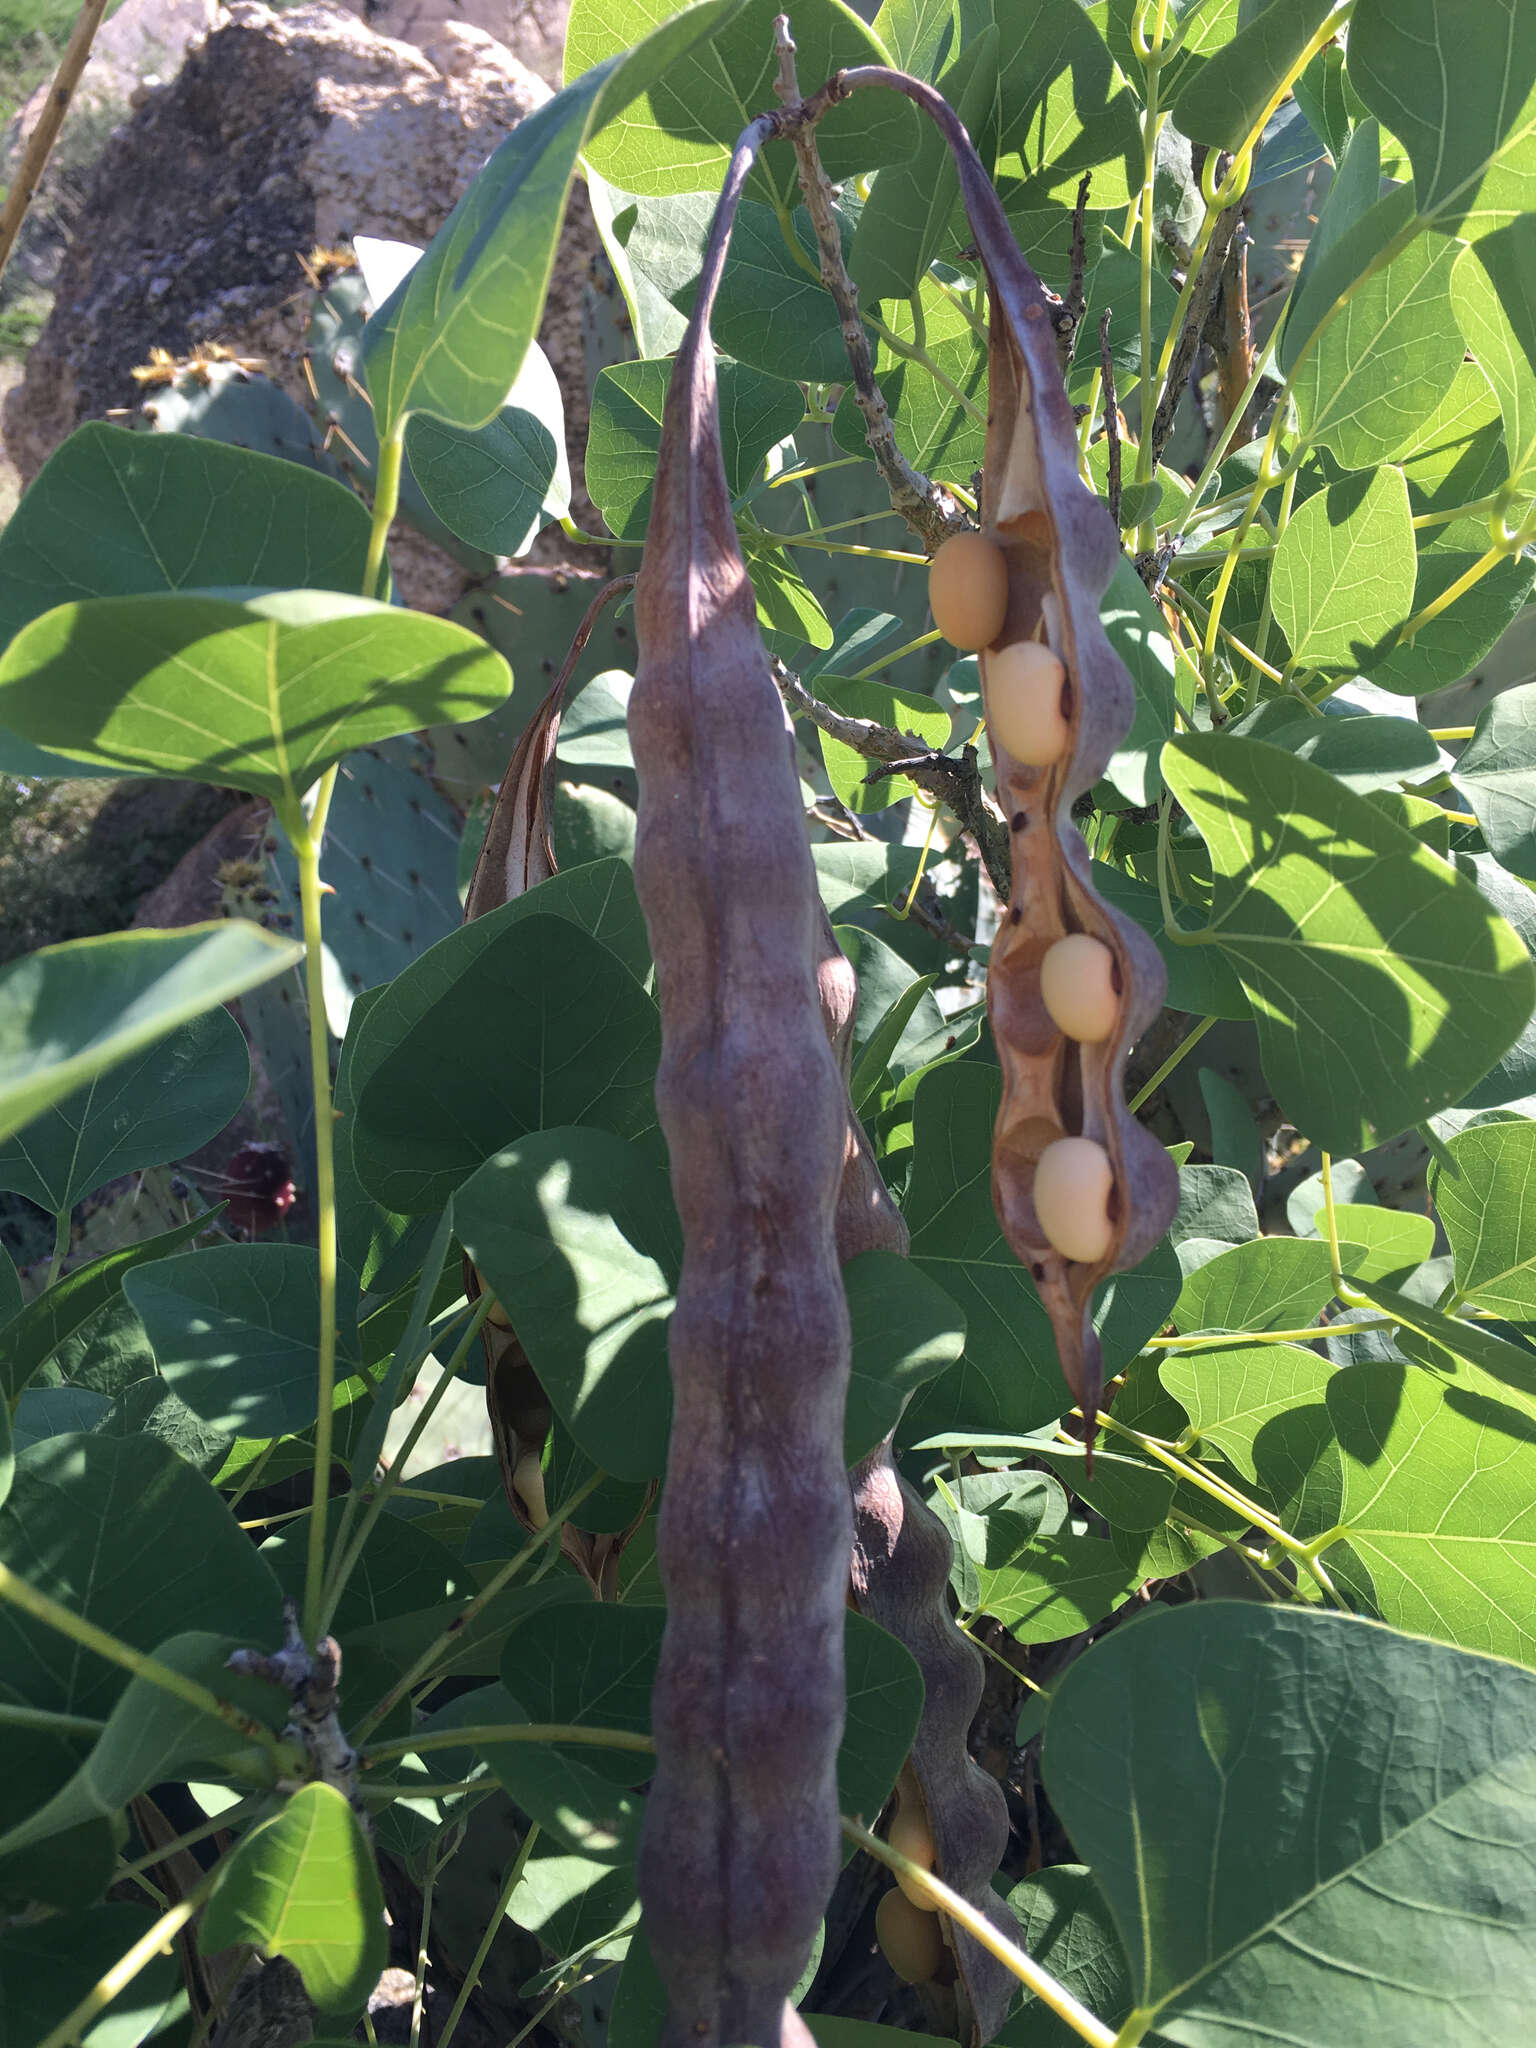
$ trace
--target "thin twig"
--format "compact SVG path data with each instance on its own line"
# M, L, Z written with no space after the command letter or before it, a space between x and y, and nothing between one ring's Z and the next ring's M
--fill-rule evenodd
M27 212L34 197L91 50L92 44L110 0L84 0L70 39L37 122L25 146L0 217L0 278L5 270Z
M845 267L831 189L815 143L814 122L835 100L824 91L802 101L795 65L795 45L790 34L788 16L780 14L774 21L780 73L775 89L783 104L777 127L795 148L801 188L817 240L822 280L836 306L853 380L853 394L865 421L869 449L889 493L892 506L933 550L950 534L970 524L954 499L940 486L914 468L900 450L886 402L875 377L868 336L859 313L858 292Z
M1238 203L1219 216L1197 273L1163 387L1152 419L1151 452L1153 464L1157 464L1172 432L1176 410L1224 275L1231 246L1242 220L1242 204Z
M1109 337L1112 311L1106 307L1101 317L1099 331L1101 366L1105 404L1105 430L1108 463L1107 480L1108 509L1117 533L1121 524L1122 488L1122 456L1118 405Z
M924 747L920 737L870 720L847 716L812 696L794 674L776 660L772 672L790 715L807 719L820 730L867 759L884 765L883 773L899 772L947 805L975 843L995 889L1004 902L1011 893L1011 865L1009 835L1005 821L982 783L975 747L966 746L957 757L924 749L914 757L913 746Z
M1059 357L1064 381L1072 362L1086 305L1086 211L1092 176L1091 171L1085 171L1080 182L1073 207L1069 285L1056 318Z

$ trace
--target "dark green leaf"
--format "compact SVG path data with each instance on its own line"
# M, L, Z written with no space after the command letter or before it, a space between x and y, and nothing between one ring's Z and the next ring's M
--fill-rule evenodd
M368 513L353 493L314 470L232 446L179 434L149 435L91 420L54 452L26 493L0 540L0 645L53 607L81 600L216 586L303 587L353 592L362 586L369 530ZM84 769L6 736L0 742L0 767L12 774L117 773L113 768Z
M149 1933L159 1916L154 1908L116 1903L105 1903L0 1930L0 2013L5 2019L7 2041L19 2047L44 2041L132 1947ZM81 2037L88 2048L132 2048L161 2030L183 1995L181 1974L174 1952L156 1953Z
M1532 207L1531 140L1536 122L1536 18L1517 0L1493 0L1471 35L1467 14L1457 0L1362 0L1349 27L1346 76L1366 104L1406 146L1413 165L1418 214L1444 232L1473 240Z
M547 1605L522 1623L508 1643L502 1659L501 1682L535 1722L578 1725L648 1734L651 1726L650 1702L666 1615L661 1607L587 1603ZM557 1753L620 1785L644 1784L655 1772L654 1757L630 1751L554 1745Z
M83 1196L116 1176L188 1156L215 1136L238 1110L249 1080L249 1062L242 1033L226 1010L214 1009L148 1047L32 1121L0 1149L0 1187L11 1188L56 1215L71 1210Z
M1536 1321L1536 1206L1528 1219L1523 1206L1536 1164L1536 1123L1521 1119L1476 1126L1451 1139L1446 1149L1452 1164L1434 1166L1432 1196L1454 1252L1457 1295L1517 1323Z
M127 772L184 777L252 790L293 814L303 792L349 750L433 723L476 719L504 701L511 683L506 664L475 635L447 621L354 597L296 590L254 596L245 602L186 594L91 600L61 607L23 629L0 661L0 720L24 736L77 759Z
M670 359L620 364L600 372L594 389L586 468L588 488L612 531L620 537L641 537L645 533L660 447L661 419L672 368ZM793 383L742 364L720 364L720 419L728 485L734 496L748 487L770 449L795 430L804 415L804 397Z
M1172 101L1169 114L1178 128L1192 139L1234 152L1244 147L1312 36L1332 6L1334 0L1269 0L1230 41L1214 51L1180 86Z
M102 1310L117 1299L126 1275L140 1264L162 1259L185 1246L205 1229L209 1218L199 1215L171 1231L105 1255L68 1274L38 1296L6 1327L4 1352L0 1362L0 1398L18 1395L37 1371L75 1334L84 1330Z
M585 146L587 156L602 175L625 190L645 195L717 190L731 145L756 113L777 106L773 91L777 68L772 28L775 0L751 0L743 7L730 9L707 47L681 48L664 69L655 65L644 99ZM816 135L824 167L835 184L880 164L903 162L916 146L916 119L896 95L858 93L821 123ZM843 67L886 63L886 53L871 32L841 0L799 0L793 23L800 86L809 93ZM564 73L568 81L630 45L638 31L668 18L672 0L575 0L567 33ZM791 145L779 141L761 153L750 190L793 206L799 192Z
M850 1467L864 1457L895 1427L912 1390L954 1364L965 1349L965 1320L957 1306L926 1274L892 1251L870 1250L850 1260L843 1270L852 1327L852 1363L845 1424L844 1457Z
M364 1021L355 1062L354 1163L365 1188L388 1207L409 1211L436 1210L497 1147L550 1126L579 1123L634 1136L654 1125L653 1084L660 1035L654 1003L616 955L560 911L560 891L549 901L535 890L440 941L398 979Z
M1318 491L1295 511L1276 550L1272 573L1273 607L1298 663L1321 668L1369 669L1372 649L1409 616L1414 592L1414 538L1406 483L1401 471L1387 466Z
M176 1027L294 965L303 949L241 919L165 932L144 931L93 938L43 949L0 970L0 1140L10 1135L123 1060L163 1038Z
M135 1677L113 1706L105 1727L77 1772L52 1798L0 1837L0 1856L15 1854L61 1831L116 1814L132 1799L162 1780L184 1777L190 1764L214 1764L250 1746L248 1738L222 1720L195 1709L148 1680ZM157 1661L206 1687L274 1734L281 1730L291 1711L291 1699L277 1686L227 1671L227 1658L240 1645L231 1638L188 1632L156 1647Z
M240 1638L259 1648L276 1647L280 1623L278 1586L215 1492L165 1445L152 1438L76 1437L50 1438L20 1455L12 1494L0 1513L0 1560L39 1590L144 1652L178 1633L203 1629ZM0 1608L0 1668L33 1704L84 1715L104 1713L129 1682L123 1668L61 1638L47 1625L8 1605Z
M1536 687L1535 683L1499 694L1481 713L1474 736L1457 763L1456 780L1466 793L1492 853L1504 868L1527 881L1536 881Z
M1343 1454L1344 1486L1341 1527L1371 1573L1381 1616L1394 1627L1529 1664L1536 1660L1536 1629L1530 1591L1536 1576L1536 1414L1505 1399L1499 1385L1467 1367L1453 1386L1418 1368L1387 1361L1351 1366L1334 1375L1327 1388L1328 1409Z
M1398 2048L1421 2042L1430 2010L1437 2048L1471 2048L1520 2023L1536 1982L1523 1916L1507 1904L1522 1894L1532 1818L1529 1766L1536 1743L1536 1685L1527 1673L1348 1619L1277 1606L1198 1602L1117 1628L1070 1668L1054 1690L1045 1732L1044 1778L1052 1804L1107 1900L1128 1961L1130 1990L1156 2038L1207 2048L1236 2040L1326 2048L1352 2038Z
M415 414L406 428L406 458L416 484L431 511L462 541L489 554L516 558L525 552L541 526L569 513L571 489L562 396L553 368L537 342L530 342L521 368L501 410L483 426L472 429L450 426L426 413Z
M661 1161L605 1131L590 1129L541 1130L493 1156L464 1183L455 1199L456 1230L487 1283L512 1309L520 1341L547 1394L580 1446L602 1469L624 1479L652 1479L663 1471L672 1404L665 1343L678 1261L676 1226Z
M1249 1177L1233 1168L1217 1165L1184 1166L1179 1171L1180 1193L1179 1210L1169 1233L1175 1245L1187 1238L1217 1239L1236 1245L1259 1237L1259 1222Z
M1130 2012L1132 2000L1125 1958L1107 1906L1086 1867L1062 1864L1047 1867L1009 1892L1008 1903L1019 1923L1021 1943L1028 1954L1112 2029L1118 2028ZM1023 2003L996 2037L1003 2048L1075 2048L1077 2036L1051 2009L1026 1990Z
M1461 1097L1525 1027L1536 992L1536 974L1515 932L1491 912L1473 886L1368 803L1310 764L1262 744L1213 735L1181 738L1164 749L1163 773L1205 837L1217 875L1211 922L1200 942L1218 944L1237 968L1255 1005L1266 1075L1285 1113L1317 1143L1344 1155L1391 1135Z
M161 1373L177 1396L210 1426L232 1436L275 1437L303 1430L315 1420L318 1364L319 1280L316 1254L306 1247L275 1244L224 1245L137 1267L126 1277L125 1290L149 1335ZM347 1301L355 1300L356 1280L344 1274L340 1356L343 1377L356 1354Z

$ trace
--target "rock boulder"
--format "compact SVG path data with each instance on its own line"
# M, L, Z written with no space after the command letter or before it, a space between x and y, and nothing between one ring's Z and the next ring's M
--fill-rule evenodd
M178 357L211 340L265 361L269 374L301 401L306 395L301 360L310 299L300 261L315 245L334 246L359 233L426 243L504 134L549 97L549 87L485 31L460 22L418 23L429 49L393 39L337 6L304 5L275 11L252 0L235 0L170 81L150 91L106 146L62 268L54 309L3 412L7 449L24 482L82 421L136 405L141 394L131 374L158 346ZM567 228L543 335L579 431L586 414L580 302L595 239L583 211Z

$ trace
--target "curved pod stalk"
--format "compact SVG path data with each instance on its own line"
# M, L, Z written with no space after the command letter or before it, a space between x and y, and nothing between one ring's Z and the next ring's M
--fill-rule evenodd
M844 1716L843 1621L852 1521L841 1447L850 1340L833 1225L847 1139L846 1095L818 1002L820 907L785 714L763 650L724 475L709 319L739 191L772 119L749 127L732 159L704 263L695 309L672 376L637 602L639 657L628 719L640 790L635 876L656 962L663 1031L656 1095L685 1245L670 1342L675 1411L657 1545L669 1612L652 1708L658 1760L638 1866L647 1935L668 1995L668 2044L809 2044L809 2034L786 2000L804 1965L840 1862L835 1762Z
M1081 481L1073 418L1058 364L1054 301L1021 255L992 185L958 117L932 89L900 73L873 66L843 74L843 89L879 84L904 92L935 120L949 143L990 292L989 414L981 516L982 535L1000 550L1007 570L1007 602L1001 626L979 657L1000 804L1010 825L1012 889L988 966L989 1010L1004 1081L993 1151L993 1198L1009 1245L1031 1272L1051 1319L1065 1377L1086 1418L1090 1445L1102 1383L1101 1357L1091 1317L1094 1290L1105 1277L1139 1262L1168 1227L1177 1204L1177 1174L1166 1152L1124 1107L1123 1080L1126 1053L1162 1007L1167 978L1153 941L1097 896L1087 846L1071 821L1072 803L1099 779L1134 716L1133 684L1101 628L1100 601L1119 560L1119 538L1105 509ZM1086 934L1109 948L1119 1019L1096 1043L1070 1039L1057 1027L1041 996L1041 963L1054 944L1070 934ZM1087 1139L1108 1157L1100 1229L1069 1232L1083 1256L1064 1256L1035 1207L1037 1169L1045 1149L1065 1138ZM998 734L1016 723L999 696L1022 647L1047 647L1063 671L1053 714L1052 758L1031 766L1009 751Z

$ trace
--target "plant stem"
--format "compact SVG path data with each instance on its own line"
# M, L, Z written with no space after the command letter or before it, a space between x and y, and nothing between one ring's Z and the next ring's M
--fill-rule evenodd
M1331 1155L1325 1149L1321 1153L1321 1177L1332 1283L1336 1297L1347 1307L1358 1308L1372 1306L1368 1298L1349 1288L1343 1276L1331 1167Z
M1375 1319L1340 1325L1315 1325L1308 1328L1278 1331L1243 1331L1189 1336L1155 1337L1147 1339L1144 1348L1189 1350L1283 1343L1301 1343L1323 1339L1331 1339L1369 1329L1397 1327L1397 1318L1385 1315Z
M381 1759L424 1753L436 1749L530 1741L544 1743L559 1743L653 1754L656 1746L650 1735L633 1731L592 1727L580 1724L526 1723L476 1725L435 1730L420 1730L406 1736L389 1738L369 1747L363 1766L365 1770Z
M530 1822L522 1843L511 1863L500 1893L487 1921L482 1937L446 2022L436 2040L436 2048L448 2048L508 1909L512 1895L521 1879L531 1852L541 1833L538 1822Z
M325 1591L316 1627L320 1635L328 1631L334 1612L382 1511L397 1486L411 1456L439 1404L455 1384L458 1371L496 1300L487 1292L475 1303L468 1326L446 1365L441 1368L439 1381L424 1401L402 1445L366 1507L360 1523L343 1553L336 1558Z
M290 1749L272 1731L194 1679L126 1643L14 1574L6 1565L0 1563L0 1598L69 1640L171 1694L195 1710L221 1721L286 1765Z
M362 595L377 600L381 595L387 568L387 534L397 511L403 465L403 452L406 420L402 417L392 433L381 441L372 507L372 521L365 566Z
M559 1505L546 1523L480 1590L446 1629L427 1647L378 1704L349 1735L354 1746L362 1748L368 1735L393 1709L431 1670L440 1658L457 1640L473 1621L539 1551L558 1538L561 1527L587 1497L601 1484L604 1475L596 1470L566 1501Z
M252 1795L192 1829L170 1840L130 1863L118 1867L116 1880L137 1879L146 1871L215 1834L257 1815L268 1802L269 1794L261 1792Z
M855 544L822 541L813 534L787 534L763 531L758 538L783 548L808 547L824 552L867 557L926 567L929 560L928 556L905 551L893 550Z
M1092 2048L1114 2048L1115 2034L1023 1950L1007 1939L983 1915L921 1865L899 1852L856 1820L843 1815L841 1822L842 1835L902 1878L906 1889L926 1896L930 1909L945 1914L977 1941Z
M940 631L935 628L906 643L855 673L849 680L860 681L872 678L909 655L941 639Z
M27 141L11 181L0 216L0 277L2 277L90 54L92 43L105 15L110 0L84 0L36 125Z
M102 1720L0 1701L0 1727L10 1726L43 1730L64 1736L77 1735L95 1738L102 1733L107 1724Z
M310 1644L318 1640L322 1615L335 1389L338 1253L333 1112L323 974L320 855L325 819L337 771L333 766L322 779L310 819L285 819L299 871L315 1140L319 1312L316 1421L311 1520L308 1531L302 1631Z
M1166 1078L1181 1062L1186 1055L1219 1020L1213 1016L1207 1016L1189 1031L1153 1075L1128 1104L1128 1111L1133 1114L1147 1102Z
M44 1291L52 1287L57 1279L70 1246L72 1211L66 1208L55 1215L55 1237L53 1251L44 1284Z

